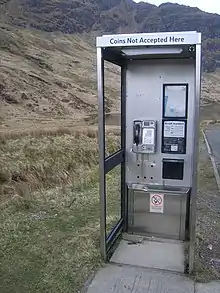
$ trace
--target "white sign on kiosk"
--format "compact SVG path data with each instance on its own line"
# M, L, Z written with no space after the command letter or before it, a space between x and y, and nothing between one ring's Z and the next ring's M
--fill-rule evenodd
M174 137L183 138L185 135L185 122L183 121L165 121L164 126L164 137Z
M155 138L154 137L154 129L143 128L143 144L149 145L153 145L154 143Z
M177 45L192 44L196 44L201 42L201 37L200 35L195 33L196 32L173 32L171 33L154 33L132 34L106 35L97 38L97 47L101 46L103 47L132 46L139 46L148 45L152 46L159 45Z
M157 194L151 193L150 196L150 212L153 213L163 213L164 211L164 194Z

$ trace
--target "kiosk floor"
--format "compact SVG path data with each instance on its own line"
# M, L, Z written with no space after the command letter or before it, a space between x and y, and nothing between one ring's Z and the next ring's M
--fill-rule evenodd
M149 238L127 234L124 234L116 250L110 260L112 263L143 267L148 268L160 269L182 273L184 273L184 243L178 241L163 239Z

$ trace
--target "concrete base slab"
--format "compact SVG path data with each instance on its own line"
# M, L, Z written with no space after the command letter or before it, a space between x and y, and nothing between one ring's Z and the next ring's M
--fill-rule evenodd
M107 265L98 272L95 277L91 283L88 287L87 293L154 293L194 293L194 285L193 281L182 275L169 272L153 270L148 269L125 266L111 265Z
M128 240L122 239L111 259L111 262L119 264L123 264L142 267L159 269L168 270L176 272L184 273L184 244L180 242L174 241L153 241L147 240L143 238L137 238L137 241Z

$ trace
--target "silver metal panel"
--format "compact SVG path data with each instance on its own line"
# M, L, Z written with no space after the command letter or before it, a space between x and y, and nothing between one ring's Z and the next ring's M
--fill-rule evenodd
M164 32L162 33L151 33L131 34L109 35L98 37L96 43L97 47L118 47L124 46L128 47L137 46L144 46L149 45L147 46L164 45L182 45L186 44L190 45L195 44L201 44L201 34L196 32Z
M164 194L164 213L150 213L150 192L137 191L129 190L128 197L129 195L129 201L134 204L130 204L129 216L130 220L128 228L128 232L137 233L140 235L145 235L157 237L161 237L174 239L179 240L185 240L185 227L186 217L187 193L170 193L167 191L161 190L160 192Z
M194 142L195 129L194 129L195 97L195 67L193 58L185 60L158 60L132 61L128 63L127 78L126 125L126 161L127 165L126 172L126 183L132 183L137 182L147 184L154 184L174 186L179 186L192 187L192 170ZM186 154L161 154L161 147L162 123L162 109L163 85L169 83L185 83L189 84L188 99L188 112L187 135L187 149ZM138 167L136 154L131 152L133 137L133 125L132 123L134 119L148 119L157 120L157 142L156 153L147 155L143 167L140 163ZM162 158L172 159L170 158L180 159L184 159L184 176L183 180L178 180L162 179Z
M99 143L99 184L100 206L100 248L103 259L106 260L106 205L105 182L105 139L104 116L104 62L102 55L102 49L97 47L97 71L98 93L99 115L99 123L98 127L99 139L98 137Z
M193 154L194 154L192 162L192 186L190 202L189 230L190 234L189 257L189 272L192 273L194 269L195 241L196 243L196 211L197 189L197 169L198 159L199 137L200 130L199 128L200 124L200 120L199 116L200 112L200 106L201 84L201 45L196 45L196 55L195 72L194 70L195 78L195 88L194 93L195 97L194 101L193 116L194 120L193 122L194 130L193 143L194 141L193 148Z

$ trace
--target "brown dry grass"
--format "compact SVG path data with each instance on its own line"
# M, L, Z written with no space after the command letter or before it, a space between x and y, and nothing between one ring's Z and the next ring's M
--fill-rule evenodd
M98 183L98 157L97 130L76 131L71 133L63 129L58 132L48 134L36 132L36 136L31 135L18 137L14 136L0 141L0 223L0 285L0 292L53 292L78 293L91 272L101 265L101 260L99 254L99 206ZM108 211L107 224L110 228L119 216L119 194L118 169L109 174L107 179L108 191ZM107 153L111 153L118 149L119 137L110 131L107 140Z
M74 184L78 186L82 185L93 177L94 169L97 169L98 159L97 130L72 131L69 129L59 129L59 131L47 133L47 137L44 132L35 132L36 136L31 135L20 137L14 136L10 139L5 138L0 140L0 163L1 167L0 176L1 190L2 200L12 197L17 194L22 196L23 190L29 190L29 192L45 186L49 187L58 186L64 184ZM107 151L112 153L119 141L119 137L115 135L114 131L109 131L107 138Z
M0 131L0 141L3 141L8 139L12 139L19 138L27 136L39 137L44 136L59 136L63 134L69 134L78 135L82 134L91 137L97 137L98 135L98 128L96 125L92 126L87 125L81 126L76 126L78 125L70 127L66 126L48 127L41 127L43 126L33 128L29 127L28 129L21 129L21 130L14 128L7 131ZM107 137L110 134L120 135L120 128L117 126L106 126L106 133Z
M0 120L1 128L7 131L10 128L27 128L31 125L45 124L49 123L48 127L53 123L57 124L58 120L64 120L68 123L76 123L92 113L97 113L96 65L96 56L95 47L91 46L85 39L77 35L65 35L58 33L46 33L35 30L21 29L5 25L0 23L0 99L1 103L0 114ZM118 107L119 83L119 70L112 66L106 63L106 97L108 104L113 110Z

